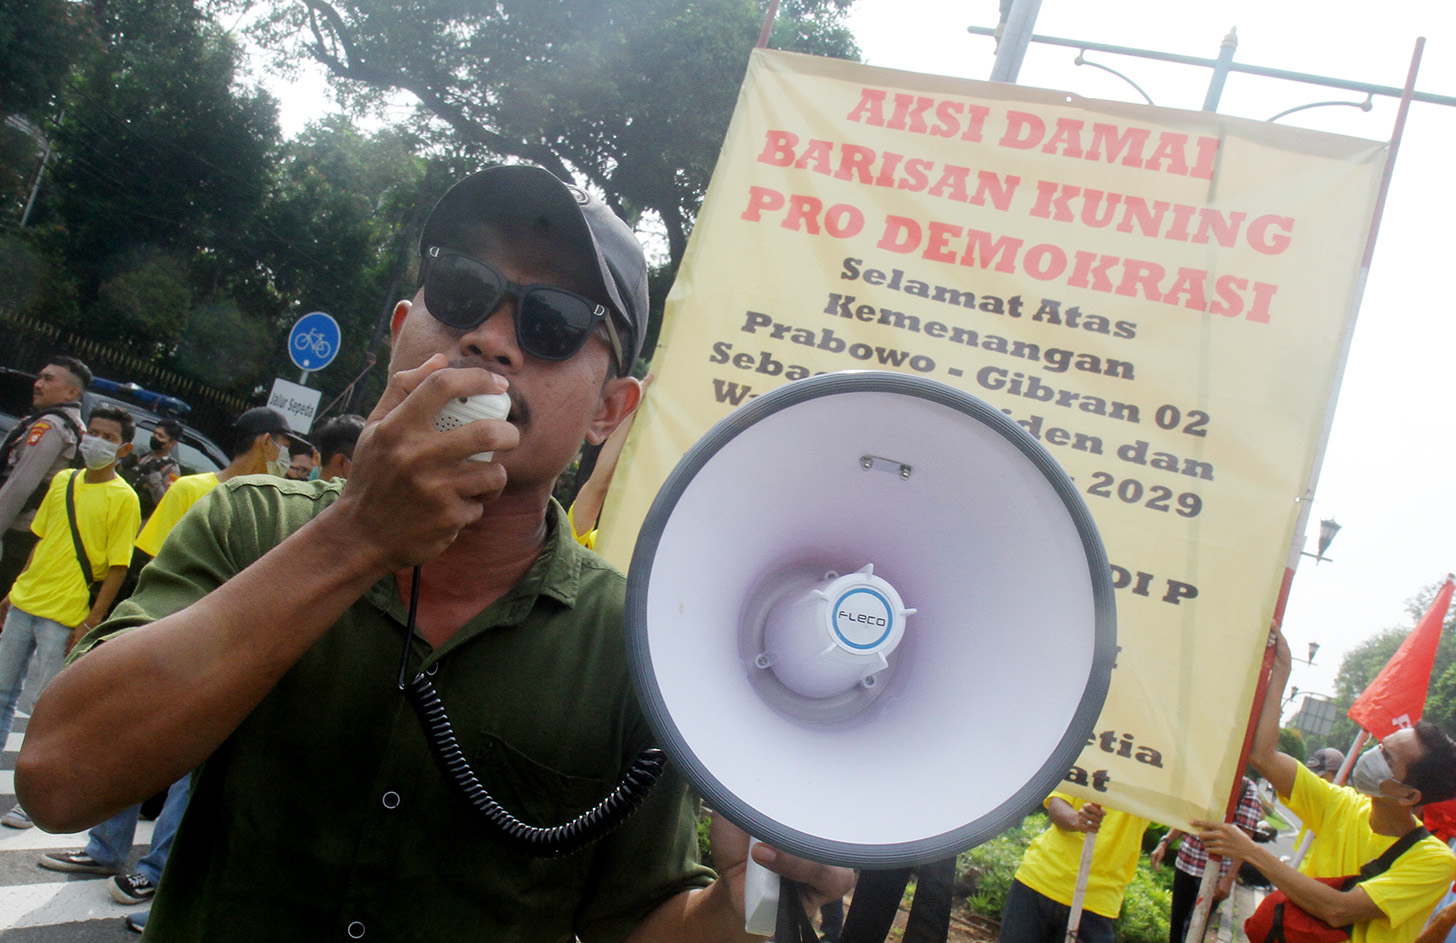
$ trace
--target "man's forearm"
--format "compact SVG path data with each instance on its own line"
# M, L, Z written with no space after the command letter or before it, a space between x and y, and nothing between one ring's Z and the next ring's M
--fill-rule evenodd
M74 831L89 826L157 792L199 765L242 721L288 669L383 572L362 553L336 554L342 538L330 526L326 512L233 578L186 609L102 644L57 676L37 704L16 769L17 792L37 823L51 831ZM117 716L141 717L143 722L117 727ZM289 621L275 618L280 610L293 614ZM321 559L335 561L334 566L317 566Z
M1249 758L1250 765L1259 773L1270 781L1280 795L1288 796L1293 788L1297 773L1298 761L1278 750L1279 725L1282 709L1283 694L1291 669L1289 650L1286 641L1276 632L1274 636L1274 656L1262 707Z
M1255 846L1244 855L1266 878L1289 897L1291 901L1312 915L1336 927L1366 922L1381 917L1383 913L1363 890L1342 891L1297 871L1262 846Z
M127 567L112 566L97 592L97 596L86 618L74 628L66 647L67 654L90 631L99 625L109 611L114 600L127 573Z

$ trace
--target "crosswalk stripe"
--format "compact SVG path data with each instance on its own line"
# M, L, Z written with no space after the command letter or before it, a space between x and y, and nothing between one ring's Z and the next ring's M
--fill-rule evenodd
M84 831L75 833L51 834L36 828L20 830L0 827L0 852L23 850L51 851L56 849L67 850L84 847L87 843L88 833ZM147 821L139 821L134 840L134 846L150 846L154 823Z
M110 918L118 919L138 908L126 909L112 901L100 881L62 881L50 883L0 887L0 931L71 923Z

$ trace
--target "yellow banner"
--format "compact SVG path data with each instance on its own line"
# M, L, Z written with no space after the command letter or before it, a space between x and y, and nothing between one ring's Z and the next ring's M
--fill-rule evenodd
M1291 536L1333 388L1386 145L1210 114L1086 100L1058 92L908 73L779 52L754 52L722 155L667 308L655 373L605 509L599 548L623 568L657 489L683 453L735 405L792 379L840 369L891 369L954 384L1002 409L1041 441L1074 479L1098 523L1114 569L1120 650L1105 710L1068 783L1083 795L1168 824L1224 814ZM974 749L976 718L965 718L964 750Z

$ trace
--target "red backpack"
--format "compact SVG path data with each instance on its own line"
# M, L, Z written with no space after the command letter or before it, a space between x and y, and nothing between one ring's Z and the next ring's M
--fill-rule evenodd
M1312 915L1290 900L1284 892L1276 889L1267 895L1243 927L1250 943L1338 943L1351 938L1351 926L1335 927ZM1329 878L1315 878L1321 882L1344 891L1389 869L1400 855L1416 843L1430 834L1424 827L1417 827L1399 839L1379 857L1361 867L1360 874Z

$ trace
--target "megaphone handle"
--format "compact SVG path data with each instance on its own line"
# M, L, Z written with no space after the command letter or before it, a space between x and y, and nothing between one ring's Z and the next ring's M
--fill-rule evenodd
M752 856L752 849L761 842L751 837L749 843L749 855L746 863L745 882L745 929L751 934L769 936L776 933L781 892L780 877L756 862Z

